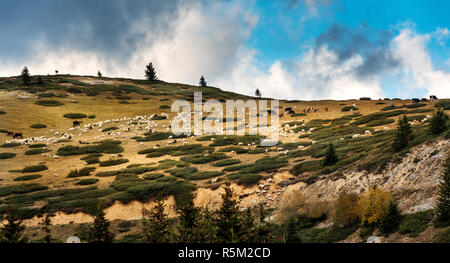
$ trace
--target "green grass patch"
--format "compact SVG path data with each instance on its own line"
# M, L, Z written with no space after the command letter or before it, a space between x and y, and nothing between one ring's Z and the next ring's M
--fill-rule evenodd
M42 177L42 175L39 175L36 174L32 175L27 175L18 177L13 180L15 181L28 181L37 179Z
M86 179L80 180L80 181L75 184L77 185L89 185L96 184L99 180L100 179L92 178L88 178L90 179Z
M102 161L100 163L100 167L104 167L120 165L126 163L130 161L128 159L120 158L122 159L117 159Z
M24 153L26 155L35 155L45 153L51 152L51 150L43 148L39 148L35 149L29 150Z
M124 151L124 148L120 146L121 142L119 141L107 140L96 143L95 145L91 145L82 147L78 146L70 146L72 145L62 147L58 149L57 154L57 155L62 156L80 155L87 154L102 153L111 154L120 153Z
M417 212L415 213L404 215L401 221L399 228L399 233L404 234L408 234L412 237L416 237L427 228L432 219L433 213L431 210L429 211Z
M102 132L105 132L117 130L120 128L117 127L108 127L110 128L106 128L102 129Z
M82 119L87 117L87 115L86 114L78 113L66 113L68 114L64 114L63 117L71 119Z
M233 165L241 163L241 160L237 159L223 159L225 160L220 160L214 163L213 166L219 167L230 166L228 165Z
M5 148L12 148L21 146L23 144L17 143L7 143L0 145L0 147Z
M45 165L36 165L34 166L28 166L21 170L22 173L30 173L43 171L48 170L48 167Z
M65 104L61 102L56 100L39 100L35 102L36 105L52 107L61 106Z
M14 157L17 155L14 153L0 153L0 159L9 159Z
M12 185L8 186L0 187L0 197L7 196L13 194L22 194L39 191L48 189L48 187L40 185L41 184L32 183L34 184L30 184Z
M32 144L27 147L33 149L38 148L42 148L48 146L45 144Z
M156 132L154 133L148 132L144 134L146 136L144 137L138 138L137 141L140 142L152 141L165 140L169 139L169 136L171 139L184 138L188 136L184 135L175 135L169 132Z
M47 128L47 125L43 124L34 124L30 126L30 128L37 129L42 129Z
M228 156L222 153L213 153L204 155L203 154L197 155L192 155L184 157L183 157L179 160L186 162L194 164L204 164L212 162L229 158Z

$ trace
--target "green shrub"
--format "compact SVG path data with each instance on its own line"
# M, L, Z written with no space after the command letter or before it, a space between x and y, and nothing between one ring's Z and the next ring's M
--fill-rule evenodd
M43 148L39 148L35 149L29 150L24 153L26 155L35 155L45 153L51 152L51 150Z
M41 176L43 175L39 175L33 174L35 175L27 175L18 177L13 180L16 181L26 181L33 180L39 178L43 177Z
M18 147L22 145L23 144L17 143L6 143L1 145L0 146L0 147L5 148L9 148Z
M0 153L0 159L9 159L14 157L17 155L14 153Z
M61 106L65 104L61 102L56 100L39 100L35 102L36 105L45 106L53 107L57 106Z
M450 227L449 227L444 230L436 234L433 241L437 243L450 243Z
M82 119L87 117L87 115L79 113L66 113L68 114L64 114L63 117L73 119Z
M346 106L342 108L341 111L343 112L347 112L352 110L354 111L358 110L358 108L353 106Z
M151 158L156 157L166 156L164 155L179 156L197 154L203 153L207 151L211 150L211 148L203 146L200 144L195 144L191 145L176 146L168 147L163 147L155 149L152 148L139 151L138 154L149 154L145 157Z
M22 173L27 173L38 172L46 170L48 170L48 167L45 165L36 165L34 166L28 166L23 169L22 168Z
M164 177L164 174L147 174L142 177L146 180L155 180L159 178Z
M158 108L161 109L170 109L170 106L166 105L162 105Z
M179 138L185 138L186 136L187 135L182 135L176 136L169 132L156 132L154 133L148 132L144 134L145 136L146 137L136 139L138 142L155 141L162 140L166 140L170 137L174 139Z
M201 180L208 179L213 177L217 177L223 175L223 173L222 172L214 171L205 171L201 172L198 172L184 179L195 180Z
M426 211L422 212L419 212L405 215L402 220L399 227L399 233L404 234L408 234L412 237L416 237L417 236L427 228L432 218L432 211Z
M93 178L88 178L90 179L86 179L80 180L80 181L75 184L77 185L91 185L96 183L100 180L99 179Z
M83 167L85 168L77 169L70 171L67 177L69 178L73 178L89 176L92 174L90 174L93 170L93 168L89 167Z
M48 127L44 124L34 124L30 126L30 128L39 129L47 128Z
M99 153L94 153L90 154L79 159L82 160L86 160L95 158L99 158L103 156L103 154Z
M206 136L195 139L198 141L211 141L211 139L214 139L214 142L209 146L221 146L234 145L238 145L240 142L244 145L252 144L253 143L258 144L263 137L254 135L236 136L238 135L209 135L211 136Z
M440 101L435 104L435 107L438 108L443 108L445 110L449 110L450 108L450 100L446 100L444 101Z
M380 120L374 120L367 123L366 126L371 127L379 126L383 125L387 125L395 122L395 120L393 119L382 119Z
M229 158L228 156L222 153L211 153L213 154L201 155L203 154L198 155L194 155L183 157L179 160L183 160L182 161L194 164L204 164L212 162Z
M129 162L129 160L127 159L121 158L123 159L115 159L111 160L103 161L100 162L100 167L114 166L117 165L123 164Z
M48 146L45 144L32 144L27 147L34 149L32 148L42 148Z
M106 132L120 129L117 127L108 127L110 128L106 128L102 129L102 132Z
M95 119L96 117L96 115L88 115L88 118L91 119Z
M198 169L194 167L188 167L184 168L177 168L170 170L167 171L173 176L186 179L192 176L199 171L198 170Z
M11 185L9 186L0 187L0 197L7 196L13 194L22 194L39 191L48 189L48 187L34 183L32 184Z
M119 141L106 140L95 144L96 145L83 146L85 147L73 146L69 145L58 149L57 154L57 155L62 156L81 155L85 154L102 153L111 154L120 153L124 151L124 148L120 146L121 142Z
M238 159L223 159L225 160L221 160L214 163L213 166L220 167L232 165L241 163L242 162Z
M3 110L0 110L0 115L5 114L7 113Z
M168 118L166 116L156 115L152 117L152 120L164 120Z
M406 108L417 108L426 106L427 104L416 103L414 104L406 105Z

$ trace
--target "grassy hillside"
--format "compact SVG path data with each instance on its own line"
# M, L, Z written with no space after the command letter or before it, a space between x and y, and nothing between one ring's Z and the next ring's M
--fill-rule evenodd
M61 75L57 76L41 76L44 82L39 85L37 77L33 77L30 87L23 86L18 78L0 78L0 124L0 211L10 205L18 206L25 217L29 218L47 211L82 212L93 213L99 199L109 206L118 201L125 204L135 200L143 202L159 197L173 196L178 205L194 197L196 189L205 188L214 189L226 181L231 181L243 187L253 187L262 179L270 178L279 171L289 171L293 182L304 182L309 185L324 177L340 177L345 170L364 170L372 172L381 172L388 162L398 161L411 147L440 138L449 137L448 132L438 135L431 134L428 129L430 118L439 106L448 109L448 101L414 104L410 101L391 100L339 101L280 101L280 108L292 107L298 114L281 118L281 133L279 145L267 148L259 146L259 136L206 136L190 138L172 138L168 128L173 115L169 107L175 99L193 100L194 91L202 91L204 99L248 99L249 97L210 87L200 87L162 82L126 79L119 79ZM414 138L404 150L396 153L391 148L397 120L405 113L412 123ZM7 131L20 132L26 138L43 136L56 138L51 141L30 142L26 145L9 142L13 138L7 136ZM323 159L330 142L334 145L339 161L333 165L323 166ZM318 108L318 112L301 114L308 107ZM73 120L81 121L81 127L73 128ZM160 117L168 113L168 118L148 117L155 114ZM71 136L61 137L65 133Z

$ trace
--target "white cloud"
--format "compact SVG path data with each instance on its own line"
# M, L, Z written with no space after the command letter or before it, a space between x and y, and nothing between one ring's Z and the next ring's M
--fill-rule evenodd
M362 62L362 58L357 54L343 64L338 64L338 59L336 54L325 47L316 52L312 48L301 58L291 62L288 66L283 66L279 60L273 63L267 72L262 71L254 66L254 53L249 52L238 62L239 67L234 68L232 75L224 78L218 82L219 86L228 88L234 91L252 95L256 87L262 91L264 96L280 98L310 100L311 99L340 99L357 98L365 96L377 98L383 96L378 79L361 80L354 75L354 71Z
M415 33L410 28L404 28L400 33L393 41L392 46L394 54L402 63L402 71L410 78L406 82L411 86L406 86L407 88L418 89L424 89L429 95L433 94L439 97L450 97L450 73L445 72L438 70L434 70L432 62L427 50L426 45L430 39L430 35L423 35Z

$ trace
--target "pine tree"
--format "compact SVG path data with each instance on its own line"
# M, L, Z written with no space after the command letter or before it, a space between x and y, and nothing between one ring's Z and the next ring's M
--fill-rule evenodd
M178 241L184 243L195 243L203 241L200 234L199 236L199 220L201 216L200 209L195 207L192 200L183 206L177 211L179 215L178 220L179 218L178 235Z
M443 172L442 171L440 180L439 189L439 195L437 205L437 217L435 221L435 225L442 227L450 225L450 152L447 156L446 161Z
M97 208L96 217L95 215L93 227L89 227L88 243L112 243L114 240L114 234L109 231L110 224L109 220L107 220L101 204L99 204Z
M38 76L37 81L38 86L39 85L43 85L44 83L43 78L40 76Z
M329 144L325 157L323 163L324 166L327 166L332 165L338 162L338 158L335 152L335 150L333 144Z
M27 67L25 66L21 73L22 80L24 85L27 86L30 84L31 79L29 71Z
M200 79L199 84L201 87L206 87L207 85L207 84L203 75L202 75Z
M150 211L144 208L143 209L143 215L144 237L144 241L151 243L163 243L171 241L170 234L170 222L167 216L164 212L164 205L162 201L158 199L156 206Z
M100 79L102 76L102 72L101 74L100 69L97 74L97 75Z
M45 234L44 238L42 239L47 243L51 243L51 232L49 227L51 226L51 219L49 214L47 213L43 219L43 221L39 223L41 225L41 229Z
M198 228L199 232L198 234L200 238L201 236L200 242L203 243L212 243L217 242L217 236L216 238L217 228L216 221L213 213L206 208L204 208L200 210L200 217L198 221Z
M388 207L387 212L383 219L382 218L380 229L383 234L389 234L393 233L397 231L401 221L401 215L397 205L394 201L391 200Z
M448 129L447 128L446 123L448 119L448 117L443 110L438 110L431 120L430 121L430 129L433 134L439 134L443 132Z
M394 137L393 150L395 151L399 151L406 147L413 138L411 125L409 123L406 115L404 115L398 122L398 126L395 138Z
M4 214L1 219L6 221L6 223L0 230L0 243L23 243L27 242L27 238L22 235L25 230L27 228L23 225L19 215L17 209L13 208L14 207L9 207Z
M259 89L256 89L255 94L255 96L261 99L262 94Z
M146 66L145 75L146 79L151 81L155 81L158 80L156 73L155 67L154 69L152 62L151 64L151 62Z
M287 237L286 242L289 243L301 243L301 241L297 234L297 223L294 216L293 216L291 217L290 218L287 227Z
M236 233L237 241L237 242L242 243L254 243L257 236L256 227L254 223L255 220L251 212L250 208L247 208L241 218L241 226L239 229L240 231Z
M223 202L218 212L217 225L217 234L218 242L225 243L230 243L239 242L239 234L241 231L241 222L239 216L239 205L238 201L234 199L232 190L228 182L224 187L225 193L221 195Z

